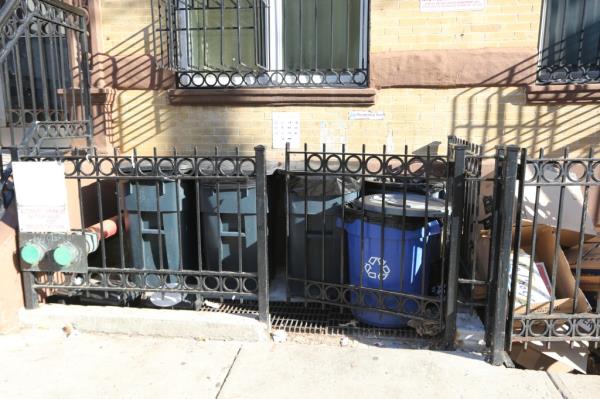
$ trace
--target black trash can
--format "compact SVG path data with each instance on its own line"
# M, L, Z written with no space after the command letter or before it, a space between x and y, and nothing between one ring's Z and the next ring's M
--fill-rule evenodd
M294 279L333 283L341 283L341 245L343 234L343 226L338 222L342 214L342 206L358 197L361 186L360 181L354 178L346 177L329 176L324 179L320 176L309 177L291 176L289 183L289 220L288 271L290 296L305 297L304 283Z

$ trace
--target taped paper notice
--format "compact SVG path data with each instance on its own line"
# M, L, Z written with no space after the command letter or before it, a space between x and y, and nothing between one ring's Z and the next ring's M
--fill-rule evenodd
M348 119L351 120L384 120L385 118L385 112L383 111L350 111L348 115Z
M68 232L70 228L67 206L67 201L64 166L56 162L13 162L12 164L18 216L19 230L23 232Z
M433 12L456 11L466 11L481 10L485 8L486 4L486 0L420 0L420 10L423 12Z
M296 112L272 112L272 121L273 149L283 149L286 147L286 143L290 143L290 148L298 148L300 145L300 113Z

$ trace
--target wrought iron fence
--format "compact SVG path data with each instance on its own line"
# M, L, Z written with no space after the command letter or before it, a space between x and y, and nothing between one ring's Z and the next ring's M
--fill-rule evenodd
M498 316L496 315L497 301L496 291L498 286L503 284L499 262L506 261L505 257L500 253L502 241L506 239L504 221L511 218L510 185L510 162L516 162L514 158L515 148L498 146L493 155L487 155L482 146L451 135L448 141L450 146L461 145L466 148L463 228L460 238L460 269L458 278L459 294L458 303L478 312L484 322L486 342L487 346L494 347L494 341L497 337L495 330ZM505 354L501 348L498 353L493 354L495 359Z
M53 148L59 147L68 148L78 139L84 142L76 144L90 146L92 133L88 54L87 21L85 10L54 0L11 0L2 7L0 14L0 103L1 122L0 131L1 144L7 146L19 145L27 151L48 147Z
M598 293L600 285L597 275L599 241L588 211L595 208L591 201L600 186L600 159L594 158L592 148L586 157L570 157L567 149L558 157L545 156L542 150L537 157L528 155L527 150L512 146L496 148L495 157L486 157L480 147L451 136L450 142L467 145L472 151L467 157L467 187L473 184L475 189L468 188L466 195L465 218L461 259L467 264L458 280L458 284L486 287L478 292L472 289L483 302L466 303L484 309L487 343L491 348L493 364L511 363L506 354L511 351L526 350L531 344L541 350L548 349L551 342L566 342L583 347L600 342L600 318ZM483 275L473 280L466 277L474 270ZM486 211L471 211L478 206ZM476 220L468 215L478 215ZM469 292L462 292L467 299Z
M366 87L368 83L368 48L369 0L294 1L290 0L152 0L155 56L160 64L177 72L177 87L182 88L223 88L345 86Z
M449 240L461 231L462 198L464 165L464 147L456 146L450 156L435 154L430 148L425 155L411 155L407 148L401 154L388 154L385 147L378 153L367 152L364 146L361 152L330 152L325 145L318 151L310 151L306 145L302 150L286 150L286 226L287 233L285 271L288 302L297 300L351 309L356 319L365 325L388 328L414 327L420 335L433 336L444 334L449 343L454 341L456 309L456 276L458 265L458 240Z
M600 159L594 158L592 147L586 157L572 157L566 148L561 156L546 156L542 150L537 157L529 157L525 148L521 151L516 198L516 214L512 247L512 273L506 329L506 347L511 348L514 343L522 344L525 350L532 341L549 343L555 341L576 343L593 342L596 347L600 341L600 282L598 275L597 249L600 244L595 227L587 213L593 192L600 186ZM506 296L506 290L499 290L499 296Z
M222 155L216 151L213 155L171 153L166 155L142 154L102 156L94 153L84 155L19 157L20 162L58 162L64 165L71 216L72 232L61 234L20 233L20 250L27 308L36 306L38 294L60 294L87 302L122 303L140 302L164 307L183 306L201 306L205 299L247 301L257 301L260 320L268 322L268 286L266 206L266 182L264 148L257 147L254 156ZM78 262L62 262L57 255L64 240L84 251ZM32 262L25 255L24 248L29 245L45 246L47 253Z

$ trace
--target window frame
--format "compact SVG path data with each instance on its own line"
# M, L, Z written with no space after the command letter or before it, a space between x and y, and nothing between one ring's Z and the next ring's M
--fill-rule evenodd
M547 26L550 0L542 0L540 24L537 51L537 59L535 79L535 85L545 86L552 85L587 85L600 83L600 45L597 51L597 57L596 64L581 64L578 59L578 65L567 64L563 65L562 64L544 65L544 58L545 52L554 44L549 44L546 49L545 45L548 25ZM581 25L579 30L581 33L585 19L585 7L581 13ZM582 47L583 38L579 38L578 45ZM563 41L567 40L564 31L561 37ZM577 3L582 5L584 7L586 3ZM566 12L562 19L566 19ZM565 0L565 9L568 5ZM593 71L591 67L595 67Z
M179 89L204 89L291 88L300 88L304 87L319 88L365 88L369 86L370 8L370 0L355 0L360 2L359 15L359 30L360 40L357 51L359 57L356 62L359 68L354 68L333 70L322 68L315 70L306 68L293 71L284 69L283 50L283 0L270 0L267 4L270 10L265 21L265 39L267 67L264 71L249 71L243 74L238 71L212 70L198 70L189 66L189 62L182 62L178 54L189 54L188 48L190 39L185 37L185 28L173 27L173 23L166 29L168 34L175 43L168 46L171 51L178 51L173 57L169 57L170 67L175 73L175 86ZM188 19L189 10L179 10L181 0L163 0L175 6L175 16L172 20ZM184 6L188 0L183 0ZM165 59L162 53L160 59ZM155 39L155 51L157 48Z

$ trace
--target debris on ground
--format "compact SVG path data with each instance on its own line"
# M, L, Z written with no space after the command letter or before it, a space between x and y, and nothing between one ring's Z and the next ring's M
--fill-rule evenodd
M429 321L425 320L417 320L413 319L408 321L408 326L414 328L419 336L434 336L438 335L441 331L441 327L439 322L433 320Z
M348 337L346 336L342 336L340 339L340 345L341 347L345 347L349 345L350 343L350 341Z
M203 305L212 309L220 309L222 305L222 304L217 302L206 300L204 300Z
M64 326L63 326L62 330L67 338L74 337L79 335L79 332L74 324L69 323Z
M272 340L276 343L283 343L287 341L287 333L283 330L276 330L271 333Z
M358 327L358 321L353 319L346 323L341 323L337 326L344 328L345 327Z

